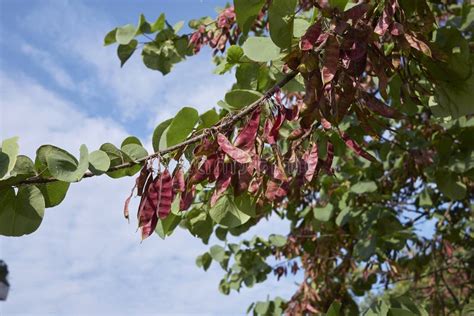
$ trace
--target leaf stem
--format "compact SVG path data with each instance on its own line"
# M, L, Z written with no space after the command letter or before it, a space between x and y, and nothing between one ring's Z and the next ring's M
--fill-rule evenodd
M232 114L221 122L209 128L205 129L203 133L190 138L180 143L157 152L135 161L123 163L109 168L108 172L124 169L142 163L146 161L175 151L197 142L205 138L210 133L216 133L225 130L230 127L234 126L234 124L251 113L256 109L261 106L264 102L272 97L272 95L289 82L298 74L298 71L293 71L288 74L271 88L266 91L263 96L251 104L244 108L239 112ZM14 186L49 183L58 181L56 178L43 178L39 176L33 176L14 184ZM83 176L83 178L90 178L96 176L92 172L88 171Z

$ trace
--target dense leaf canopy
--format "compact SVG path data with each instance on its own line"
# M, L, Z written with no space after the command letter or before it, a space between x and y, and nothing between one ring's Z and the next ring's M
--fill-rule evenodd
M130 135L118 147L108 142L92 152L83 144L77 157L50 144L39 147L34 160L20 154L17 137L2 141L0 151L0 234L7 236L30 234L40 226L46 208L58 205L66 196L70 183L105 174L112 178L138 175L131 196L125 200L124 215L129 218L129 202L134 193L140 197L137 218L143 240L155 232L163 239L181 227L207 244L213 234L222 242L197 258L196 263L205 270L215 261L225 272L218 289L225 294L263 282L273 274L279 279L293 273L304 276L294 296L253 303L248 310L256 315L303 314L350 315L473 315L474 253L474 101L473 6L470 1L438 0L298 0L237 0L218 11L217 17L204 17L188 22L190 33L182 32L183 22L171 24L163 13L152 23L141 14L137 25L129 24L114 29L105 36L104 45L116 44L121 67L135 53L141 52L144 65L165 75L177 64L200 52L204 45L212 48L216 74L235 73L236 82L215 108L201 114L188 106L157 126L152 137L153 153L148 153L137 138ZM230 243L227 236L239 236L269 217L287 220L289 231Z

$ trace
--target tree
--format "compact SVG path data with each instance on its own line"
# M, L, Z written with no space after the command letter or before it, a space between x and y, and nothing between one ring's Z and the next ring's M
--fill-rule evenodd
M130 24L116 28L105 36L104 45L118 44L117 54L122 66L140 49L145 66L166 75L174 65L199 52L204 45L212 47L217 74L235 72L236 82L218 105L220 110L213 109L201 114L186 106L175 117L158 124L153 134L153 154L149 154L136 137L127 137L118 148L110 142L91 152L82 144L79 159L52 144L39 147L34 160L20 154L16 138L3 140L0 152L0 233L9 237L33 233L41 223L45 209L61 204L71 183L105 174L114 179L137 174L136 184L125 203L124 216L129 217L128 205L134 193L141 197L137 217L143 240L155 232L163 239L180 226L207 244L212 234L223 242L197 258L196 264L206 270L216 261L225 272L218 289L224 294L265 281L273 273L278 278L301 271L305 276L294 296L285 300L279 297L250 305L249 311L257 315L290 314L363 315L469 315L473 312L474 272L473 248L474 136L473 16L470 1L436 0L397 0L352 2L347 0L237 0L219 11L218 16L189 21L190 34L181 34L182 22L171 25L163 13L153 24L141 15L137 26ZM228 235L238 236L272 215L288 220L291 228L286 236L275 234L234 243L226 242ZM429 234L423 233L430 223L433 227Z
M5 301L7 299L10 285L8 281L8 268L6 264L3 260L0 260L0 299L1 301Z

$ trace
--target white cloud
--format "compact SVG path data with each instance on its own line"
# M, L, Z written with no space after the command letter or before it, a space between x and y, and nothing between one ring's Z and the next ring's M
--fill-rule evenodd
M138 51L121 69L119 66L119 61L116 55L116 45L103 47L103 38L106 33L118 24L108 16L79 3L66 2L60 3L55 2L53 6L43 6L26 17L24 25L30 32L39 34L54 45L54 54L78 63L89 74L77 83L79 89L90 97L108 94L114 102L108 106L117 106L123 119L135 118L144 112L153 114L150 119L150 123L154 126L156 122L170 117L174 114L183 106L194 106L200 110L212 108L229 88L232 82L231 75L221 76L211 75L213 68L210 62L210 53L204 52L176 66L174 70L165 77L157 71L148 70L143 64Z
M0 131L2 138L14 136L20 136L20 152L31 156L39 145L48 143L56 145L76 153L81 144L85 143L92 149L97 148L106 141L118 143L126 136L125 130L110 119L90 117L77 110L73 104L45 88L37 82L20 74L8 74L0 73L1 119Z
M52 78L58 85L69 90L74 89L74 84L72 79L68 73L62 68L57 65L58 60L54 60L51 54L36 48L26 43L22 43L19 47L22 52L27 55L31 58L35 60L35 64L43 68Z

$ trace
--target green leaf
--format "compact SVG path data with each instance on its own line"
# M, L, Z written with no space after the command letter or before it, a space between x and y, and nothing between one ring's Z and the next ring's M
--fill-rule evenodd
M219 226L218 226L215 231L215 234L218 239L222 241L224 241L226 240L226 236L228 232L228 230L223 228Z
M126 45L120 44L117 49L117 54L121 63L121 68L125 64L128 59L132 56L135 51L138 44L138 40L133 39Z
M294 18L293 35L293 36L299 38L303 36L306 32L310 25L310 23L306 20L302 18L296 18L295 20Z
M471 55L469 47L469 43L459 30L449 27L436 29L435 40L437 47L443 51L447 57L447 62L427 60L426 65L430 73L436 80L435 96L430 98L430 106L434 115L440 117L449 117L456 118L474 113L474 108L472 105L472 100L474 96L474 64L471 59Z
M37 186L41 192L44 198L45 202L45 207L50 208L59 205L64 199L69 188L70 184L69 182L57 181L52 183L41 184Z
M267 301L263 302L260 301L256 303L254 310L258 315L267 315L268 312L270 307L270 301Z
M56 147L51 145L42 145L37 149L36 153L35 164L34 162L35 168L35 173L40 174L44 177L51 177L51 175L48 169L47 164L46 158L50 152L55 150Z
M334 301L330 306L327 312L326 311L326 316L339 316L340 314L341 303L336 301Z
M12 175L4 180L0 180L0 189L2 188L9 187L13 186L21 181L33 176L37 176L35 169L35 167L32 161L29 157L22 155L18 155L16 161L15 165L12 171L9 173Z
M263 96L260 92L256 91L248 90L238 89L236 90L232 90L225 94L225 101L228 106L233 110L238 110L243 108L251 104L259 99Z
M244 54L243 50L240 46L234 45L232 45L227 49L227 53L226 60L228 63L235 64L239 63Z
M15 165L17 158L19 152L18 137L14 137L7 139L3 140L0 149L0 179L4 179L10 176L10 173L13 169Z
M100 150L104 151L109 157L111 161L111 162L115 162L119 159L119 163L124 163L131 160L130 159L125 153L124 153L120 150L114 145L110 143L103 143L105 144L101 145ZM114 163L111 164L115 165Z
M59 180L67 182L76 182L81 180L84 174L87 170L89 165L88 154L88 150L85 145L81 145L80 150L80 158L78 163L76 158L70 154L66 151L57 147L52 146L51 151L47 154L46 158L48 169L53 177Z
M441 82L436 83L435 96L430 98L430 106L435 116L442 117L446 117L450 116L453 118L458 118L467 115L474 114L474 107L471 102L474 98L474 74L471 74L469 78L465 81Z
M123 26L116 29L116 35L115 33L116 42L123 45L128 45L132 40L135 36L137 29L134 25L130 24L128 24Z
M169 119L160 123L155 129L153 133L152 139L152 143L154 151L157 152L160 150L164 149L159 146L160 144L160 140L163 133L169 126L171 123L173 119Z
M164 239L171 234L181 221L181 217L176 215L172 213L170 213L164 220L160 219L159 220L155 229L155 231L160 237L160 238Z
M375 252L376 241L374 237L367 239L362 239L357 242L354 248L354 256L361 260L365 261L369 259Z
M447 62L436 61L427 59L426 64L430 72L436 79L447 82L463 81L469 78L472 73L472 63L470 55L469 43L459 30L449 27L436 29L435 38L435 42L438 48L442 50L446 54Z
M239 210L248 215L252 217L256 217L256 205L253 200L253 199L250 195L246 193L239 194L241 195L236 196L234 200L236 205Z
M89 169L93 174L98 175L105 173L109 168L111 163L111 162L108 156L104 151L100 150L96 150L96 151L91 152L89 156Z
M210 216L205 212L200 209L194 208L186 213L186 217L184 223L192 235L197 236L202 239L203 242L207 244L209 238L212 233L214 224Z
M250 218L250 216L246 214L238 208L234 201L232 196L228 195L223 195L217 202L215 206L210 209L209 213L212 219L217 223L225 227L230 228L236 227L241 225L247 222Z
M313 210L314 218L320 221L325 222L329 221L331 219L334 209L333 205L330 203L327 204L327 205L321 208L322 207L315 207Z
M195 126L199 119L199 115L197 111L193 108L188 107L184 107L178 112L171 122L169 126L163 133L162 137L165 137L166 143L166 148L173 146L185 140L192 132Z
M422 207L427 207L432 206L433 203L430 196L427 188L426 188L420 193L419 198L419 206Z
M7 188L0 191L0 234L6 236L20 236L31 233L37 230L41 223L44 215L45 202L40 190L34 186L21 186L15 197L15 192L13 188Z
M270 38L266 37L249 37L242 46L245 55L250 59L257 62L267 62L273 60L278 59L280 55L280 48L274 44Z
M155 32L163 30L165 26L165 16L163 12L151 26L151 33L155 33Z
M437 185L439 190L447 197L452 200L460 200L464 198L467 193L467 189L465 184L461 182L456 174L451 172L448 170L438 170L435 176Z
M207 270L210 266L212 262L212 258L210 254L207 252L202 255L198 256L196 259L196 265L199 267L203 267L203 268L206 272Z
M346 6L349 1L350 0L329 0L329 5L332 7L338 8L341 12L343 12Z
M142 146L142 144L140 140L137 137L133 136L129 136L122 141L121 146L122 147L129 144L136 144Z
M462 311L461 315L464 316L470 316L474 315L474 302L472 302L470 303L465 305Z
M173 64L169 58L165 56L159 55L152 52L148 49L152 44L146 44L143 49L142 52L143 62L145 66L153 70L157 70L159 71L164 75L168 74L171 70Z
M18 155L17 158L15 165L12 171L12 175L26 175L31 176L35 175L35 167L33 162L29 157L22 155Z
M219 114L217 113L215 109L212 109L204 113L200 116L200 122L197 128L198 130L200 129L212 127L215 124L220 120Z
M416 316L416 314L408 310L400 308L390 308L388 314L386 315L391 316Z
M349 207L345 207L338 215L335 221L336 225L341 226L345 225L350 219L351 217L351 210Z
M182 28L184 25L184 21L180 21L176 23L173 27L173 29L174 33L178 33Z
M283 235L271 234L269 237L269 241L273 246L278 247L282 247L286 244L287 240L288 239L284 236Z
M270 36L272 41L279 47L284 49L289 47L291 43L293 31L293 22L295 13L295 9L297 1L295 0L273 0L270 5L268 12L269 26Z
M139 18L138 26L136 31L135 36L142 35L140 34L147 33L152 33L150 24L148 23L144 15L142 13Z
M111 162L110 168L125 163L131 162L134 160L124 152L120 150L112 144L108 143L104 143L106 144L101 145L100 150L104 151L108 156ZM133 166L114 171L108 172L107 171L107 175L113 178L119 178L127 176L132 176L140 170L141 166L138 164Z
M123 146L121 149L124 153L134 161L136 162L141 159L147 157L148 153L144 147L140 145L132 143L133 144L128 144Z
M236 69L235 76L237 80L237 84L232 89L241 89L258 90L258 82L260 71L259 64L255 63L244 63L239 65Z
M244 34L247 34L252 26L256 18L263 7L265 3L265 0L234 0L234 6L236 15L237 23L240 28Z
M113 30L108 33L107 34L104 39L104 46L110 45L116 42L116 36L117 28L114 28Z
M224 248L218 245L215 245L210 248L210 254L213 259L218 262L222 262L225 258L226 257Z
M354 193L359 194L370 192L374 192L377 190L377 186L375 182L371 181L363 181L355 184L350 188L350 191Z

